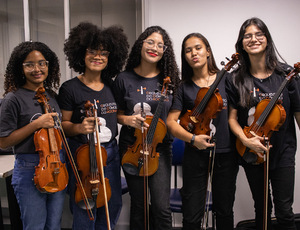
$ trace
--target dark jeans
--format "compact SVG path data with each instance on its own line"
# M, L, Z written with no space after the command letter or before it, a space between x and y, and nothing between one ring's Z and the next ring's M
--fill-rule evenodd
M269 183L271 184L272 190L273 201L275 210L275 215L277 219L279 229L284 230L296 230L294 218L294 214L292 208L294 197L294 185L295 167L285 167L283 168L277 168L269 171ZM243 165L250 187L254 201L255 212L256 226L256 230L261 230L263 225L264 201L264 168L263 164L257 165L247 164ZM272 209L271 196L269 192L268 201L269 199L268 208L268 229L272 229L270 218Z
M160 150L159 165L158 169L153 175L148 177L148 185L150 196L150 201L151 205L150 210L150 216L152 228L150 229L159 230L172 230L172 219L170 207L170 188L171 166L171 148L166 148L168 149ZM139 230L144 229L144 178L141 176L135 176L124 172L128 186L129 192L131 198L130 221L130 230Z
M183 230L197 230L201 228L201 222L204 214L205 204L205 199L207 191L207 182L209 158L209 153L206 151L200 151L186 144L183 163L183 188L181 189L183 217ZM234 225L233 216L233 205L235 197L236 183L236 178L238 170L238 166L235 153L218 153L215 157L212 184L213 209L216 214L217 228L219 230L224 229L228 230L233 229Z

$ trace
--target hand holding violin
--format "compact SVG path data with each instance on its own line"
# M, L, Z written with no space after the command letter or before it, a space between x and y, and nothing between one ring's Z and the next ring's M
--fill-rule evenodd
M204 135L200 134L202 135L197 135L195 136L195 140L193 145L199 149L199 150L203 150L214 146L215 145L214 143L210 143L211 137L211 136L206 135L202 134Z
M80 125L80 130L82 134L89 134L95 131L95 121L94 117L85 117L81 124Z
M245 146L257 153L257 155L261 158L265 157L264 156L264 152L266 152L268 150L266 146L261 143L266 139L264 138L259 136L254 133L252 133L253 137L249 138L246 137L242 142L244 146Z
M44 128L53 128L54 126L54 122L53 117L56 117L57 115L57 113L47 113L42 115L37 119L33 121L36 124L37 128L37 129Z
M134 128L140 129L142 128L142 124L145 128L149 127L149 124L145 123L146 119L141 116L141 114L139 114L135 115L127 116L127 123L126 121L127 125L128 125Z

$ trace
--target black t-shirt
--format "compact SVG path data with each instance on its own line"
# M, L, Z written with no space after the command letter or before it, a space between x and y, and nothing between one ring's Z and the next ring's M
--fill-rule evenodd
M21 88L14 92L9 92L3 100L1 105L0 116L0 137L5 137L9 136L12 132L25 126L42 115L44 113L43 106L39 103L35 97L36 92L27 89ZM34 138L34 133L28 137L20 143L13 147L14 154L29 154L38 153L35 151ZM49 98L48 102L52 109L56 112L61 116L60 110L57 103L55 99L46 92L47 98Z
M117 106L113 95L111 90L108 86L104 85L103 89L99 91L96 91L88 87L83 83L76 77L67 81L63 83L59 91L59 95L58 100L59 105L62 110L73 111L71 119L71 123L81 123L85 116L84 104L85 104L87 100L94 104L97 110L97 115L100 119L101 124L100 129L100 137L101 143L106 143L112 140L116 137L118 133L117 128ZM86 135L82 134L71 138L82 143L86 143L87 139Z
M222 98L223 102L223 108L212 121L210 125L211 131L215 134L216 140L216 152L221 153L230 152L234 150L234 144L232 134L229 129L228 122L228 111L227 100L225 90L225 77L224 75L217 87ZM171 110L177 110L181 111L181 115L184 115L188 110L192 110L195 106L195 102L198 92L201 88L192 81L187 81L181 83L178 89L178 92L175 97ZM217 75L217 78L220 77L220 71Z
M279 167L293 166L295 164L296 142L296 137L294 117L294 112L300 112L300 94L299 81L292 79L284 89L279 98L281 101L286 113L286 118L279 130L274 132L271 137L270 142L272 146L270 150L270 170ZM241 107L239 103L240 97L238 90L234 87L232 77L230 74L226 80L226 89L229 106L230 106L237 110L238 122L242 128L251 125L254 119L254 115L257 103L266 98L272 98L284 81L285 77L273 71L272 75L265 79L259 79L252 76L254 87L251 93L257 102L250 108Z
M161 85L163 84L163 80L160 74L152 78L145 78L137 74L133 71L127 71L120 73L117 77L113 88L116 99L118 105L118 109L124 111L125 115L132 115L141 113L141 103L143 103L144 112L148 115L154 115L160 99ZM128 146L132 145L135 141L134 133L135 129L127 126L122 126L119 140L121 152L127 149ZM168 113L172 103L172 95L167 95L163 102L162 112L161 110L160 118L165 123ZM170 144L173 139L171 135L167 131L167 133L162 143Z

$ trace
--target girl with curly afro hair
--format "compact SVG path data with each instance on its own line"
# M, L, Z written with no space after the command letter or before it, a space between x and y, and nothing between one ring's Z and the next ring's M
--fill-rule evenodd
M144 223L149 220L144 220L144 181L142 175L148 174L150 197L151 195L151 206L153 217L153 229L160 230L172 229L172 220L169 201L170 193L171 159L171 144L173 140L171 136L167 131L165 127L165 121L172 103L173 95L169 92L171 91L160 93L162 84L165 89L170 89L172 84L175 91L179 82L178 69L175 58L171 40L165 30L158 26L153 26L148 28L141 34L133 45L125 71L117 76L114 87L116 99L118 106L118 122L123 125L121 131L119 141L120 154L122 155L122 164L129 189L131 200L130 229L144 229ZM134 144L136 140L143 139L135 135L135 129L147 128L151 122L156 127L163 127L160 132L159 143L154 151L159 152L153 165L158 165L151 173L143 172L143 162L132 162L128 159L131 153L127 148ZM154 114L161 119L158 122L145 119L142 114L153 116ZM165 77L170 77L171 84L170 85Z
M120 168L120 160L116 138L118 133L117 126L117 106L110 86L112 85L113 79L122 69L128 55L128 46L127 37L124 33L122 28L117 26L113 26L103 29L98 28L96 25L88 22L83 22L71 29L68 40L65 43L64 49L70 68L79 73L78 76L63 83L59 91L59 104L62 111L62 125L69 139L69 144L74 157L78 147L88 142L87 135L92 134L95 130L95 121L94 117L85 117L85 105L88 100L93 104L97 112L100 123L100 137L101 145L105 147L107 154L107 164L105 168L105 177L109 179L111 194L108 204L110 224L112 230L117 222L122 206ZM96 204L96 200L91 202L92 209L95 221L90 221L83 202L75 202L75 197L76 183L74 174L70 171L70 180L69 184L70 196L70 207L73 214L73 229L108 229L106 221L105 210L103 206Z
M40 192L42 189L39 183L39 191L33 180L35 172L35 167L39 165L40 158L39 153L35 146L35 132L43 128L54 128L54 121L53 117L60 115L59 107L54 97L56 89L59 85L60 76L58 59L55 53L46 45L40 42L23 42L16 47L13 51L6 69L5 78L5 97L2 102L0 114L0 148L6 149L12 147L16 160L12 180L12 184L20 209L23 229L60 229L60 225L67 183L63 185L59 183L59 188L57 192L46 193ZM37 90L44 87L46 96L50 105L56 112L48 113L44 114L43 106L38 102L36 96ZM59 168L66 173L58 174L64 176L64 181L68 181L68 174L64 167ZM61 153L61 161L64 162L64 157Z

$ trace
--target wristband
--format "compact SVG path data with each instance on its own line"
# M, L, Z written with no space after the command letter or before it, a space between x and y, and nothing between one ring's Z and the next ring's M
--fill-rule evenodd
M196 136L194 133L190 142L191 145L194 145L195 140L195 136Z

